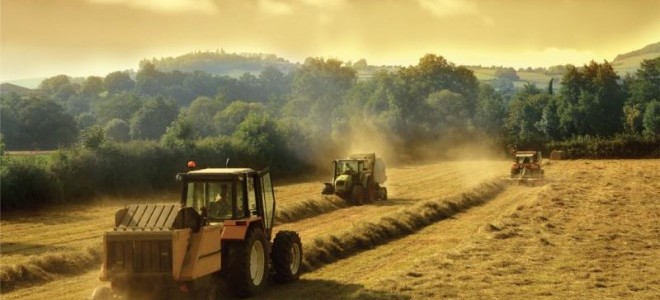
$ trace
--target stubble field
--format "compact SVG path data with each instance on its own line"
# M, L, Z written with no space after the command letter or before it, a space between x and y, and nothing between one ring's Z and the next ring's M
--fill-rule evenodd
M660 295L660 274L657 267L660 253L660 160L579 160L575 161L553 161L546 165L546 183L538 186L519 186L506 183L509 161L461 161L402 166L388 169L389 200L356 207L348 206L339 199L320 196L321 179L277 186L278 209L291 214L282 215L276 230L296 230L300 233L304 243L306 272L299 282L285 285L270 285L258 299L348 299L527 298L610 298L657 299ZM97 284L101 234L112 226L114 210L126 204L137 202L175 202L178 195L158 195L145 199L100 200L91 205L74 205L29 213L4 214L0 222L2 265L2 299L86 299Z

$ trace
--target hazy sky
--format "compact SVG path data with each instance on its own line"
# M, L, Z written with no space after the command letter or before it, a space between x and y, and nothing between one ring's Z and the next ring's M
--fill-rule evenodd
M258 52L273 53L292 61L302 61L307 57L330 57L354 61L365 57L369 64L415 65L425 53L438 54L457 64L503 65L516 67L545 66L568 63L579 65L592 61L612 60L615 55L637 49L660 40L660 0L369 0L26 0L0 0L0 81L5 80L66 74L75 76L104 75L115 70L136 69L140 59L181 55L193 51L223 49L228 52Z

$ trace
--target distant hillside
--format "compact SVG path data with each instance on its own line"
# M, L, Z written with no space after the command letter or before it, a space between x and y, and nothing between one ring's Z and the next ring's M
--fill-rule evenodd
M169 57L157 59L144 60L140 63L141 67L145 62L150 62L156 66L156 68L162 71L169 71L178 70L184 72L202 71L214 75L225 75L237 77L245 73L258 74L266 67L274 67L286 73L294 69L297 65L273 54L253 53L227 53L223 51L217 51L215 52L196 52L183 55L176 57Z
M0 96L5 96L13 94L16 94L20 96L29 96L38 94L39 92L38 90L34 90L10 83L3 83L1 84L0 85Z
M617 55L614 60L614 61L618 61L638 56L643 56L648 54L655 55L660 55L660 42L648 45L641 49L636 50L626 53Z
M7 83L30 89L34 89L38 88L40 83L45 79L47 79L47 77L38 77L34 78L17 79L11 80L6 80L0 83Z
M652 59L660 57L660 42L648 45L641 49L636 50L626 53L617 55L612 62L613 67L618 74L623 76L628 73L634 73L639 67L642 61L646 59Z

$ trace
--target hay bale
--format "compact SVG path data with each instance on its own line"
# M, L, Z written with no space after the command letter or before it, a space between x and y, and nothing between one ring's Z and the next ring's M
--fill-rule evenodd
M550 155L550 160L562 160L564 157L564 155L563 151L559 150L553 150Z

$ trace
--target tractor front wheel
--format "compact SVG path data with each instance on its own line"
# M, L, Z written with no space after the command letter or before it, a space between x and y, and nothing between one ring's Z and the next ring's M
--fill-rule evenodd
M271 253L271 258L274 271L275 271L274 280L279 283L287 283L298 279L300 274L300 269L302 262L302 246L300 238L296 232L290 231L279 231L274 239L272 252Z
M379 189L378 185L373 182L372 178L369 178L367 183L366 194L366 201L370 202L374 202L379 199Z
M268 261L267 252L268 254L267 243L264 232L257 228L252 228L248 233L244 241L231 244L232 250L227 258L229 261L227 265L228 269L227 278L229 282L231 290L239 297L249 297L255 295L263 289L268 275L267 271Z
M354 186L351 192L351 198L353 202L357 205L363 205L365 196L365 192L363 187L358 185L357 185L355 186Z

